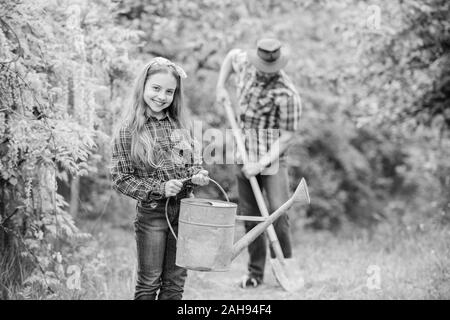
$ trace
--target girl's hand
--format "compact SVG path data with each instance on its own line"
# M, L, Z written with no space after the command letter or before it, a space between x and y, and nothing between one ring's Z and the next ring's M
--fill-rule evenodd
M167 181L165 185L165 196L168 197L175 196L181 191L183 184L180 180L173 179L168 181Z
M194 184L202 186L207 185L209 182L208 171L204 170L200 170L197 174L192 176L191 180Z

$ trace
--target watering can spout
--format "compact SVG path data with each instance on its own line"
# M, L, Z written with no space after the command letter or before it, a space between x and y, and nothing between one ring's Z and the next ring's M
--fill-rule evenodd
M279 217L289 209L294 203L303 204L310 204L310 199L307 186L305 179L302 178L294 193L291 198L273 213L252 229L239 240L234 244L232 253L231 260L235 259L242 251L246 247L252 242L260 235Z

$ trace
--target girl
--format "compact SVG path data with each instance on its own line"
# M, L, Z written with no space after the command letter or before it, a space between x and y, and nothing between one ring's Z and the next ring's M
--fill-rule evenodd
M165 58L159 57L153 59L146 65L137 79L128 113L120 127L113 142L111 175L114 189L137 200L137 213L134 225L136 234L138 267L134 299L181 299L188 270L175 265L176 241L169 229L168 220L176 234L178 227L178 218L181 199L191 195L193 184L204 185L208 183L208 172L199 166L201 161L194 155L193 140L186 125L183 107L182 80L186 75L183 69ZM166 211L165 205L168 197L173 197ZM184 182L187 178L191 178L189 183Z

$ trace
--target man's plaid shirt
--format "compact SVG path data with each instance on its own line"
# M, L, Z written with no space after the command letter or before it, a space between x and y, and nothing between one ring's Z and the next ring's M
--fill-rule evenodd
M292 131L298 131L301 112L301 99L294 85L287 75L282 71L275 74L267 75L257 71L255 67L249 62L246 52L240 49L234 49L231 54L232 67L237 76L236 77L237 96L240 108L240 125L243 130L249 160L253 162L257 161L265 154L269 151L272 145L280 136L281 130ZM286 154L280 155L280 161L285 160Z
M201 157L194 155L193 141L189 142L178 130L178 125L167 113L164 118L159 120L153 117L148 117L146 125L146 129L150 131L152 136L155 140L154 161L156 167L145 166L134 162L131 158L131 143L132 137L130 129L126 126L121 127L113 142L111 175L114 189L141 202L146 202L154 200L159 200L165 197L165 185L168 180L175 179L181 179L189 177L197 173L202 169L201 164ZM187 195L192 189L192 183L176 196L180 198Z

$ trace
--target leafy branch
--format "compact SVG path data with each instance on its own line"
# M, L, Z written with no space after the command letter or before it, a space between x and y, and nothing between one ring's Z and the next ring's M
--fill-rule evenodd
M11 33L12 33L18 46L16 57L10 61L3 61L5 62L0 61L0 64L10 64L16 62L21 57L23 53L23 49L22 48L21 43L17 35L13 29L14 28L11 28L9 24L0 17L0 24L5 28Z

